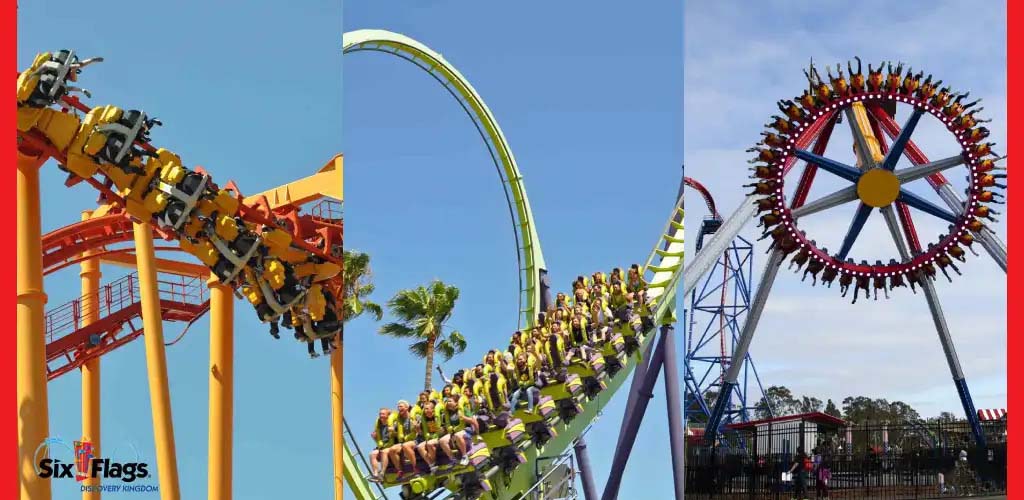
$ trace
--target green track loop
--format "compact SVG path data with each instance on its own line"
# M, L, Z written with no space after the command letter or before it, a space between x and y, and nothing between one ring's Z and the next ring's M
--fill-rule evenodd
M516 233L520 272L520 310L519 323L521 328L529 326L536 317L540 302L540 288L537 284L540 271L546 268L522 176L508 142L494 116L481 97L468 81L436 51L413 39L403 35L383 30L366 29L349 32L343 35L343 53L347 54L361 51L375 51L393 55L411 62L438 80L459 102L472 119L483 137L498 167L504 189L514 204L513 223Z

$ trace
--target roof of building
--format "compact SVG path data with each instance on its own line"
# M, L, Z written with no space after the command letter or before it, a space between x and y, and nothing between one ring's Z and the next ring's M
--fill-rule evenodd
M746 429L753 428L759 425L774 423L797 422L801 421L834 426L839 427L847 424L843 419L820 412L810 412L799 414L782 416L739 423L729 424L726 428L733 429Z
M980 420L985 421L993 421L1007 419L1007 409L978 409L977 412Z

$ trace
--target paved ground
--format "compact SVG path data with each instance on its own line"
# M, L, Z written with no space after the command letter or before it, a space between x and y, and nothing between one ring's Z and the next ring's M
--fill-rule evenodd
M949 496L941 497L932 497L936 499L942 498L953 499L966 498L970 498L973 500L1006 500L1008 497L1005 495L998 495L994 496L984 496L962 497Z

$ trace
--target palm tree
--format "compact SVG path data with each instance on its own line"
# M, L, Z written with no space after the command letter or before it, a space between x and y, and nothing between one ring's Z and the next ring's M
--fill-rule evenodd
M409 351L416 356L426 360L425 381L424 390L431 390L432 370L435 352L441 354L446 361L465 350L467 344L462 334L455 330L445 331L446 321L450 318L459 294L458 287L447 285L435 279L428 287L420 286L415 289L400 290L387 304L391 313L399 321L386 324L380 328L379 333L393 337L417 340L409 345Z
M356 251L346 250L344 254L343 267L344 285L343 320L346 322L368 312L377 322L383 318L383 310L380 305L365 298L375 290L375 286L372 282L372 272L370 266L370 258L368 254Z

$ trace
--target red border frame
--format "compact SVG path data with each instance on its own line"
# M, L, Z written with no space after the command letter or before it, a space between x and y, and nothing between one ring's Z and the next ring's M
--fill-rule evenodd
M16 189L14 179L16 172L14 166L16 162L16 134L12 133L16 128L16 106L11 102L0 113L0 130L8 130L4 140L0 142L0 157L8 159L8 182L0 184L7 194L0 197L3 213L14 214ZM3 389L3 399L7 399L9 403L16 401L16 300L7 306L9 313L4 317L8 327L4 328L5 334L0 336L0 350L8 360L1 363L5 368L0 378ZM17 0L3 1L3 11L0 15L0 31L3 35L3 49L0 55L0 67L4 68L3 74L17 73ZM9 450L3 453L4 459L0 461L0 468L12 482L10 498L19 498L20 494L18 458L17 449L18 444L17 409L10 409L0 415L0 425L8 429L8 436L13 439L12 444L4 444L3 449ZM4 245L0 253L6 262L15 262L16 248L12 245ZM8 289L7 296L16 295L16 280L13 273L8 273L3 286Z
M1021 320L1021 308L1012 306L1020 303L1019 287L1023 278L1017 267L1008 264L1007 287L1007 364L1008 414L1021 398L1021 392L1013 382L1020 382L1022 366L1015 364L1013 355L1020 352L1021 340L1019 335L1011 335L1010 332L1020 332L1024 330ZM1021 3L1007 0L1007 119L1007 144L1004 149L1008 151L1019 141L1020 135L1017 119L1024 113L1021 99L1010 85L1022 77L1021 60L1015 48L1020 42L1020 34L1013 29L1021 8ZM1008 450L1008 471L1020 470L1024 463L1022 456L1023 446L1010 446ZM1019 228L1015 218L1010 218L1007 209L1008 239L1007 246L1012 247L1018 243ZM1009 473L1008 495L1011 499L1010 491L1021 491L1022 477ZM1017 429L1009 430L1013 425L1008 418L1008 434L1015 433Z
M4 319L8 326L0 337L0 350L9 361L0 364L6 368L0 376L4 397L10 402L16 400L15 309L12 305ZM17 41L17 4L15 0L4 1L0 18L0 33L3 37L3 49L0 53L0 67L5 68L3 74L17 73L16 51ZM17 429L16 412L9 410L0 414L0 424L9 429L7 435L13 441L2 447L8 450L0 462L0 469L11 482L10 498L17 498L20 493L17 478ZM1020 34L1012 29L1022 7L1020 2L1007 1L1007 76L1009 84L1023 79L1020 56L1013 49L1019 42ZM1008 335L1007 342L1008 411L1021 397L1021 391L1012 383L1020 380L1021 366L1014 363L1012 355L1020 351L1022 341L1018 335ZM1024 116L1024 109L1018 93L1007 91L1008 120L1007 127L1008 144L1003 149L1008 154L1021 135L1016 125L1017 116ZM1024 278L1014 265L1009 267L1007 294L1008 305L1019 303L1018 287ZM8 132L7 139L0 141L0 157L7 158L12 167L16 156L16 134ZM1021 308L1008 307L1007 332L1024 332ZM0 183L7 195L0 197L0 202L5 213L14 213L15 182ZM1024 462L1024 447L1010 446L1009 451L1009 470L1019 470ZM9 104L0 114L1 128L10 131L15 128L15 105ZM1008 228L1008 246L1015 247L1018 240L1016 219L1006 214ZM14 247L6 244L0 252L6 262L13 262L15 258ZM15 295L15 276L10 272L3 285L8 289L7 296ZM1023 478L1010 473L1009 490L1016 491ZM8 179L14 176L14 169L10 168Z

